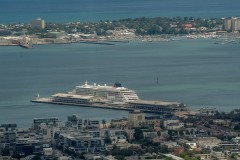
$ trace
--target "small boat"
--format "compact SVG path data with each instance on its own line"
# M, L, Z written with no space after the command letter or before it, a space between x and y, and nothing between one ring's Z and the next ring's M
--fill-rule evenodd
M20 47L28 49L33 48L32 42L31 38L30 40L26 40L28 39L24 36L23 40L19 42L19 45Z
M32 43L19 43L19 45L20 47L28 49L33 48L33 47Z

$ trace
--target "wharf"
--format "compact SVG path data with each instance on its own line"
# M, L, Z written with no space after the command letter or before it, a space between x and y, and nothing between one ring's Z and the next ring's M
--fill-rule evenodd
M38 98L31 100L31 102L38 103L56 104L61 105L81 106L82 107L90 107L106 109L120 110L129 111L140 110L147 113L164 114L173 114L184 111L185 112L187 111L188 113L188 109L185 107L176 106L178 105L178 104L174 102L160 102L159 100L158 104L156 101L143 101L142 103L142 100L134 102L131 102L127 104L113 104L97 102L89 102L81 103L62 101L55 101L50 97L48 98ZM85 100L89 98L87 98L81 97L82 101L84 98ZM74 96L70 98L77 99ZM53 96L59 96L59 94L57 94ZM78 96L77 100L79 98Z
M0 46L19 46L15 44L2 43L0 43Z
M63 105L69 105L74 106L89 107L100 108L107 109L122 110L129 111L133 111L134 109L127 108L127 106L115 104L103 104L97 103L81 104L72 103L62 102L55 102L50 99L52 98L39 98L31 100L31 102L38 103L56 104Z
M115 42L120 43L129 43L129 40L106 40L106 42L114 42L117 43Z
M107 45L116 45L113 43L106 42L96 41L79 41L79 43L83 43L94 44Z

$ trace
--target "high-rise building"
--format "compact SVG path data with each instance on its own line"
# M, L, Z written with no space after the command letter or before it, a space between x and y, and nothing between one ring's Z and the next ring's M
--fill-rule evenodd
M134 111L129 112L128 119L128 124L130 128L140 127L145 125L145 115L142 111L138 110L134 110Z
M77 115L71 115L73 116L68 116L68 121L66 123L66 127L68 128L72 128L78 130L79 130L83 128L83 120Z
M224 29L227 30L231 30L232 19L231 18L227 18L225 19L224 20Z
M240 19L236 17L231 17L233 18L228 18L224 19L224 29L227 30L237 31L240 30Z
M45 21L43 19L39 18L32 20L31 25L32 28L44 29L45 27Z
M233 18L232 21L232 25L231 23L232 29L232 31L236 31L240 30L240 19L238 18Z

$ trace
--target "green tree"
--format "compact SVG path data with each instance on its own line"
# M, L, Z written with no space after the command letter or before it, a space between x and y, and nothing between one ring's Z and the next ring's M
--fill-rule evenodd
M39 156L35 156L31 159L34 160L41 160L41 157Z
M108 136L104 139L106 145L107 144L111 144L112 142L111 138Z
M169 150L168 146L164 145L163 145L159 147L159 152L162 153L168 153L169 151Z
M10 153L9 149L6 148L2 150L2 155L5 156L9 156L10 154Z
M117 155L114 157L118 160L125 160L125 157L122 155Z
M136 128L135 131L134 136L135 140L140 141L138 140L143 140L144 136L143 137L143 132L140 128Z
M106 120L102 120L103 129L104 128L106 128Z

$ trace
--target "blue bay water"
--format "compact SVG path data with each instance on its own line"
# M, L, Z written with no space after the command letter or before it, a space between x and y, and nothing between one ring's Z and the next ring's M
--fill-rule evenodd
M61 22L84 21L115 20L123 18L148 17L152 17L161 16L165 17L188 16L207 18L217 17L240 16L239 14L240 0L228 0L230 1L222 0L203 0L199 1L195 0L129 0L61 0L1 0L0 5L0 23L12 23L25 22L30 23L32 19L34 19L37 17L41 17L48 22Z
M221 110L228 111L239 107L240 85L239 45L215 45L213 40L184 40L182 41L144 43L140 42L133 42L126 44L119 43L114 46L80 44L37 46L30 50L14 47L0 47L0 123L17 123L21 126L28 127L31 123L32 119L36 117L58 117L65 120L67 115L80 114L83 118L104 119L108 120L127 116L127 112L92 108L39 104L30 103L29 101L38 92L42 96L48 96L57 92L65 92L69 91L86 80L97 83L110 85L116 81L120 81L125 86L136 91L141 98L183 102L195 109L205 106L213 106ZM40 0L0 0L0 23L30 22L34 18L41 17L47 21L58 22L111 20L123 18L167 16L165 17L188 16L205 18L218 17L239 16L240 0L234 0L204 0L200 1L192 0L120 0ZM156 77L160 79L156 85Z
M240 62L240 45L227 44L225 45L218 45L214 44L214 40L185 40L165 42L141 42L119 43L113 46L105 45L81 44L52 45L36 46L32 49L27 50L19 47L1 47L0 53L0 123L16 122L21 126L29 126L33 118L38 117L58 117L65 120L67 115L76 114L80 114L83 118L104 119L109 120L113 118L120 118L128 114L124 111L120 111L92 108L30 103L30 99L38 93L43 97L59 92L64 92L71 91L77 85L83 84L85 80L94 83L112 85L115 81L119 81L125 86L136 91L142 99L147 99L184 102L195 110L205 106L214 107L222 111L229 111L239 107L240 101ZM156 81L157 76L159 80L158 85Z

